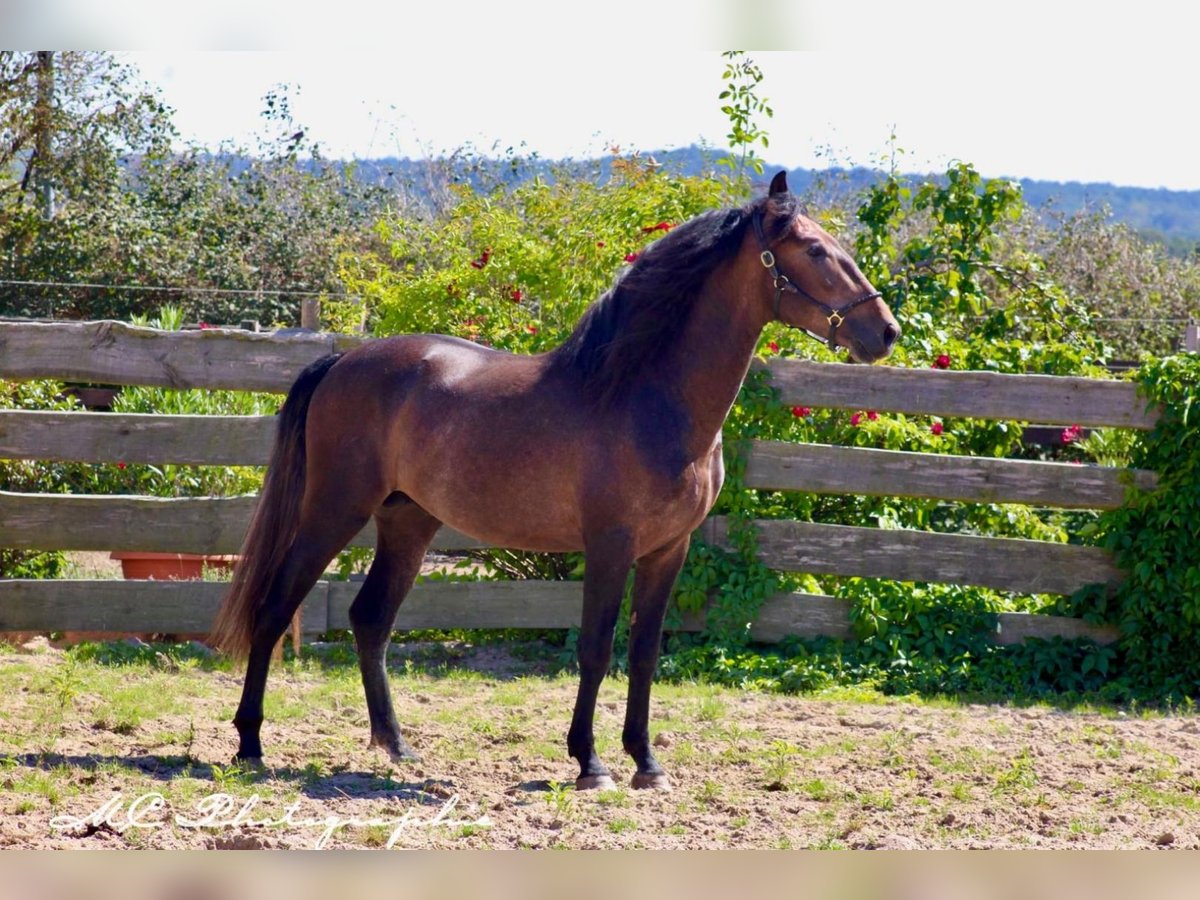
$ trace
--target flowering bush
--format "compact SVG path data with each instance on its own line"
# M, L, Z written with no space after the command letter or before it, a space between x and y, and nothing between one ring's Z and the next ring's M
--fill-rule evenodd
M603 184L576 174L562 173L552 182L538 178L511 188L502 186L482 195L462 186L450 213L430 221L402 218L385 220L376 227L380 245L376 253L344 257L341 268L348 290L364 297L375 333L426 332L445 333L518 352L536 352L557 346L569 333L586 307L610 286L618 268L634 261L645 245L676 224L725 201L722 185L709 179L671 176L635 157L623 160L612 180Z

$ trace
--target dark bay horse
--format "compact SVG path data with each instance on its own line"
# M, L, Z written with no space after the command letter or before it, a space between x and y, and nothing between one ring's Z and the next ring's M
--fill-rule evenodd
M781 171L765 197L743 208L709 211L669 232L646 250L584 314L570 337L554 351L534 356L513 355L442 335L407 335L377 340L313 364L300 375L285 400L267 476L231 585L214 625L213 642L235 656L248 657L243 694L234 720L240 739L237 759L258 765L264 693L271 652L301 601L332 559L373 515L379 532L376 557L350 611L370 720L370 740L397 761L415 758L397 724L386 675L386 649L399 606L410 589L432 538L443 522L492 546L542 551L585 551L583 615L578 642L580 681L566 746L581 767L578 790L614 785L593 744L593 718L598 689L610 663L615 624L627 574L636 566L629 644L628 702L621 739L637 766L632 787L669 789L669 780L652 754L648 730L649 699L667 603L693 533L707 515L723 482L722 425L738 393L764 326L775 319L810 332L868 364L888 355L900 331L888 308L839 244L801 211Z

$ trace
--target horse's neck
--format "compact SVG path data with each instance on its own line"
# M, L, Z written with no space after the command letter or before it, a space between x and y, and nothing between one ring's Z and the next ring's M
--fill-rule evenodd
M741 387L765 322L753 297L745 296L740 284L732 279L710 279L694 307L682 335L673 348L674 358L668 368L675 382L671 387L683 400L689 413L690 431L685 445L694 459L712 448Z

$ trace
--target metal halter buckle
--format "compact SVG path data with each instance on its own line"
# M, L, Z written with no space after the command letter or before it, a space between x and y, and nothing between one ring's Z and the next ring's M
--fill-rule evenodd
M837 311L833 311L828 315L827 320L831 327L836 329L845 321L845 317Z
M776 261L771 250L763 250L760 255L760 259L764 267L771 270L776 265Z

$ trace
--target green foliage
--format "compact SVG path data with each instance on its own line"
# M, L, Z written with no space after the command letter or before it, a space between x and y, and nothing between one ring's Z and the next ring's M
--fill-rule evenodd
M721 112L728 118L730 129L727 138L731 149L741 154L737 161L730 157L720 157L718 164L745 171L747 164L760 176L764 169L763 161L756 156L754 145L769 147L768 133L755 121L758 115L773 116L773 111L766 99L758 96L758 89L764 77L760 68L742 51L726 51L722 55L727 61L722 77L727 84L717 97L721 102Z
M18 493L61 493L80 480L80 467L69 464L34 460L0 460L0 490ZM64 411L79 408L76 400L61 393L61 383L46 381L15 382L0 381L0 410L47 410ZM59 551L45 552L0 548L0 578L52 578L61 574L66 564L66 557Z
M382 251L343 257L341 274L350 291L363 297L376 334L409 332L450 334L517 352L537 352L557 346L570 332L585 308L611 285L614 273L662 231L719 203L721 187L707 179L670 177L649 163L634 157L614 160L614 178L606 183L564 173L553 182L537 178L510 189L500 185L485 195L460 187L453 206L437 219L388 218L377 227Z
M1112 552L1128 576L1114 592L1092 591L1074 598L1074 609L1121 625L1127 689L1136 696L1150 692L1169 699L1200 696L1200 644L1195 637L1200 618L1200 443L1200 356L1189 354L1150 361L1139 370L1138 380L1147 399L1164 407L1157 427L1134 446L1132 465L1157 471L1160 480L1156 489L1148 492L1132 490L1125 506L1105 514L1098 524L1099 542Z

